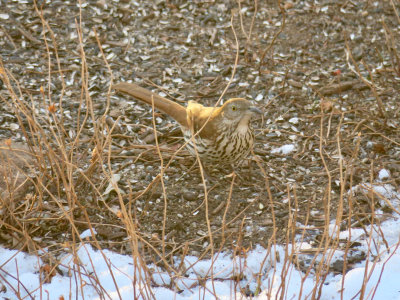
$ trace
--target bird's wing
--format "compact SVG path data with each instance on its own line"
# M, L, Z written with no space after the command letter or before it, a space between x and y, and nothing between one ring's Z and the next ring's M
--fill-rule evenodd
M189 101L187 109L187 122L192 133L192 134L196 133L201 129L199 136L204 138L205 137L211 139L216 135L216 130L215 126L216 122L212 122L218 114L219 108L210 107L206 107L194 101Z

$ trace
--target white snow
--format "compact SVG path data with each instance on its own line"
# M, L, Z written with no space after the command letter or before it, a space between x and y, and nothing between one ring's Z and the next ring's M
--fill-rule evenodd
M295 145L291 144L289 144L273 149L272 149L271 153L276 153L286 155L294 151L295 149Z
M256 102L257 100L257 102L262 100L264 98L263 94L258 94L255 99Z
M389 171L385 169L381 169L378 174L378 178L381 180L382 180L386 179L390 177L390 173Z
M83 239L87 238L92 236L91 230L89 229L86 230L80 234L80 238ZM95 229L93 229L93 233L96 235L97 233Z
M364 299L400 299L400 220L398 214L394 214L377 224L340 232L339 236L341 240L350 239L359 243L357 250L367 254L367 259L351 267L345 276L329 274L323 283L312 272L305 274L294 265L292 260L284 259L293 251L306 250L312 248L307 242L298 242L294 245L273 245L268 249L257 246L243 256L234 256L230 253L216 253L213 258L200 260L194 256L186 256L182 263L179 257L175 257L174 268L184 270L182 274L173 274L154 265L147 265L147 269L152 269L151 278L146 278L147 274L138 261L131 256L118 254L108 250L99 250L88 244L82 244L76 251L75 256L66 252L59 260L58 270L63 274L56 272L50 283L39 283L42 276L40 270L45 264L36 256L0 247L0 299L34 298L39 299L75 299L135 299L152 299L175 299L179 300L198 299L215 299L215 294L221 299L246 299L239 290L247 288L255 294L254 299L280 298L283 292L283 299L311 299L313 295L322 299L359 299L363 280L368 280L364 293ZM364 189L371 189L376 193L385 196L389 202L398 202L400 194L394 187L386 184L368 186L364 185ZM332 250L332 260L342 259L344 254L343 250ZM333 219L330 227L333 235L335 223ZM199 284L199 278L205 278L203 284ZM91 236L90 232L85 232L81 235ZM377 210L376 214L382 213Z

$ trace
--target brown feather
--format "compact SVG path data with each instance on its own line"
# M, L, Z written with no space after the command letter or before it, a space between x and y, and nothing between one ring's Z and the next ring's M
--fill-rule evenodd
M190 129L192 134L196 133L201 129L202 129L198 136L205 138L212 139L216 133L215 122L211 122L218 114L221 108L219 107L206 107L194 101L189 101L187 109L188 123ZM210 117L211 113L213 115ZM205 122L207 124L204 126Z
M155 107L173 118L182 126L188 128L186 108L179 104L141 87L135 84L131 83L122 82L112 86L112 88L120 92L131 95L133 97L151 105L152 105L152 99L153 99Z

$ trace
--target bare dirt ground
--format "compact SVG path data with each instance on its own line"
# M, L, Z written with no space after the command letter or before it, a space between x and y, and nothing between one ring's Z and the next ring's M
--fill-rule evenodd
M375 181L378 171L383 168L391 171L390 183L398 188L400 183L399 93L400 81L398 1L298 1L288 2L258 1L226 1L83 1L81 9L75 1L37 2L37 8L29 1L1 1L0 56L4 69L15 77L12 87L20 86L22 98L44 113L53 102L65 130L57 133L78 169L87 170L91 164L95 142L93 127L101 122L105 136L113 126L109 164L97 165L89 180L103 193L101 198L90 184L81 184L76 173L70 177L81 206L72 210L71 217L80 232L88 228L87 216L102 247L130 254L126 230L117 214L121 199L114 190L107 190L109 180L102 175L101 169L109 165L119 178L118 185L124 203L128 205L147 255L161 249L164 234L164 251L170 255L207 253L212 230L214 248L245 250L257 244L267 247L273 239L280 243L291 242L297 233L317 248L325 224L342 212L344 229L349 225L362 227L371 222L370 212L374 197L359 192L348 203L347 191L356 185ZM165 194L159 179L161 161L154 143L157 137L165 166L182 141L179 126L164 115L156 113L157 136L153 129L153 119L150 107L109 91L111 83L131 80L182 103L193 99L207 105L214 105L225 88L234 71L234 77L223 98L245 97L254 101L264 112L263 117L254 121L256 132L255 156L236 168L237 177L229 176L231 170L213 171L207 186L208 226L203 182L194 159L184 150L179 152L165 171L164 182ZM46 179L48 190L43 192L40 218L26 214L26 206L16 204L13 217L6 216L0 230L0 244L19 248L26 244L19 232L10 233L10 228L24 228L38 245L56 250L72 241L70 220L54 217L59 207L47 193L52 193L62 200L68 191L50 177ZM10 91L3 81L0 106L0 138L21 142L32 136L20 130L28 124L10 103ZM287 155L273 150L288 144L295 144L295 150ZM33 185L27 192L35 199L37 191ZM88 93L81 89L82 79L87 80ZM353 262L364 257L355 251ZM80 143L71 144L78 131ZM56 169L54 165L41 164L43 168ZM93 104L92 110L86 103L89 96ZM52 128L42 125L50 133ZM40 14L47 23L43 25Z

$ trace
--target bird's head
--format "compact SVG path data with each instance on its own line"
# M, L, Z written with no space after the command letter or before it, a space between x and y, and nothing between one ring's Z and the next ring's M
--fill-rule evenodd
M262 114L261 110L251 104L251 102L243 98L233 98L224 103L221 109L221 114L226 121L235 123L239 124L239 123L247 126L251 118L254 113Z

